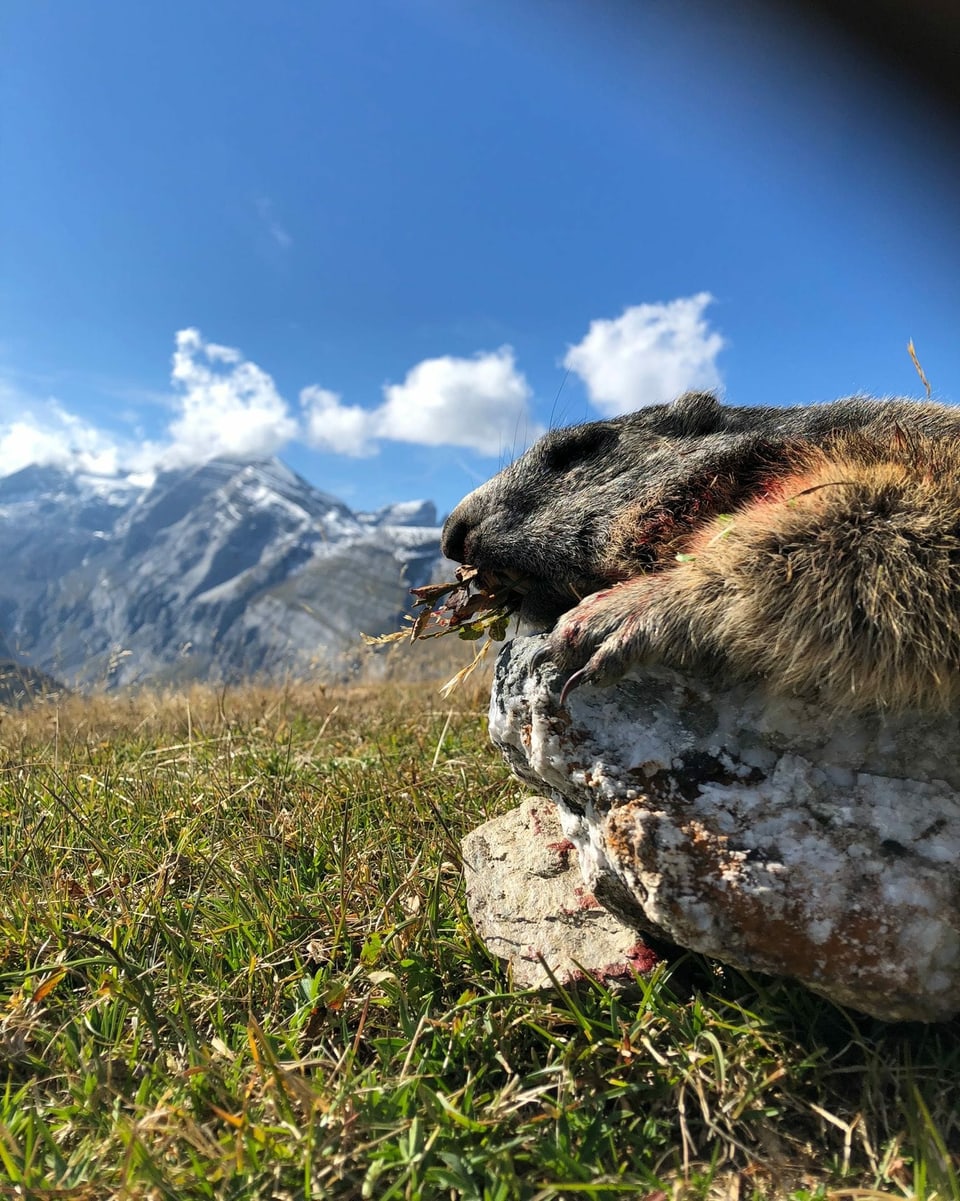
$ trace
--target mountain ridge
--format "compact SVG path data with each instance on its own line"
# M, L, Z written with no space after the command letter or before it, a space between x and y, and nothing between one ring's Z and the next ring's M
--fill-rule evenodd
M279 459L248 461L218 458L197 466L162 471L149 483L86 475L55 467L27 467L0 480L0 628L4 642L0 654L56 677L72 687L111 687L205 679L225 682L251 675L286 676L335 669L358 648L360 629L373 634L395 629L408 605L408 589L430 580L442 560L435 506L429 501L398 502L373 512L354 513L342 500L311 485Z

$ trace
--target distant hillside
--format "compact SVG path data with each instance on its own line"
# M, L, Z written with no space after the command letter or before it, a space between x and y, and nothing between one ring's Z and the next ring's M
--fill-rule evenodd
M121 480L79 475L53 468L30 467L0 480L0 623L6 657L77 686L235 679L251 675L300 675L334 663L357 648L359 631L378 633L395 628L407 606L407 590L429 580L440 558L437 517L431 502L410 502L356 515L341 501L316 489L277 460L249 464L220 459L195 468L163 473L149 489Z

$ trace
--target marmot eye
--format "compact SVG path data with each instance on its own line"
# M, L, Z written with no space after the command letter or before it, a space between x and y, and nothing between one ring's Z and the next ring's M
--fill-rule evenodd
M580 430L568 431L564 438L545 448L543 462L547 470L558 474L568 470L593 456L610 441L612 430L606 425L589 425Z

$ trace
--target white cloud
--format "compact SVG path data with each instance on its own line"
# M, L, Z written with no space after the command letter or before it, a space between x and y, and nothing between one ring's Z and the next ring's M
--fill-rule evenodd
M221 456L256 458L270 456L299 434L298 425L269 375L235 349L204 341L198 329L189 328L177 332L172 372L180 413L169 426L170 444L163 454L164 466L179 466Z
M692 297L680 298L664 303L629 306L619 318L593 321L583 341L568 349L563 365L584 379L591 402L607 417L653 404L667 402L689 389L715 389L722 383L715 359L725 343L720 334L710 329L703 313L714 297L704 291Z
M177 332L171 374L174 414L161 441L135 441L98 428L65 409L55 400L41 400L0 379L0 476L10 474L30 464L59 466L105 476L133 473L146 480L159 468L189 466L220 456L248 459L268 457L302 434L299 425L269 375L235 348L205 341L195 328Z
M385 386L385 403L375 412L377 432L381 437L424 445L450 445L470 448L489 455L496 455L543 431L532 423L528 408L531 391L523 375L517 370L512 348L502 347L496 351L478 355L471 359L447 356L422 361L410 370L402 384Z
M343 405L339 394L314 385L301 390L300 401L304 411L304 440L314 448L328 452L358 457L374 454L372 413L358 406Z
M29 465L69 467L94 474L112 475L118 472L120 449L116 442L107 434L66 411L56 401L30 402L31 408L21 407L18 417L0 425L0 475L9 475Z
M316 448L354 455L372 454L376 440L387 440L431 446L448 445L469 448L488 455L498 455L543 432L532 420L529 412L530 388L523 374L517 370L512 348L502 347L496 351L479 354L470 359L447 356L421 361L408 372L403 383L384 386L384 402L373 411L342 404L338 395L319 388L307 388L300 394L307 416L306 440Z

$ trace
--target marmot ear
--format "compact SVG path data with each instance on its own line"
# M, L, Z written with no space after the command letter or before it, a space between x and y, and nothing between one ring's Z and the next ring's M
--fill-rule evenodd
M668 410L673 426L680 435L700 435L716 432L722 425L722 408L716 396L708 392L687 392L675 400Z

